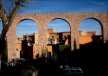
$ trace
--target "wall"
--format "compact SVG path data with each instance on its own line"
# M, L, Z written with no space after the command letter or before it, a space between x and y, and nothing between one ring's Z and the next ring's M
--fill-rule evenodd
M92 42L92 37L90 36L82 36L80 37L79 38L79 44L84 44Z

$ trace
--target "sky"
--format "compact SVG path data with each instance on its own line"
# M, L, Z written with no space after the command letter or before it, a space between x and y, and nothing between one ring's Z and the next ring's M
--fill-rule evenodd
M108 0L32 0L29 4L28 6L27 4L27 8L28 9L24 8L21 9L25 11L19 13L35 13L33 12L38 13L73 13L86 12L84 13L89 12L107 12L108 10L107 3L108 5Z
M89 13L104 12L108 12L108 0L33 0L31 1L24 5L26 6L22 7L21 6L20 12L19 10L18 14L34 14L38 13L36 14L41 13ZM34 22L30 20L30 21L27 20L25 21L20 22L18 27L16 28L17 30L17 36L21 36L23 34L27 33L31 33L38 32L38 25L34 23ZM79 30L88 31L94 31L101 32L101 28L100 24L97 21L89 19L87 20L85 20L81 22ZM70 29L69 24L65 21L59 19L55 19L57 20L52 21L48 24L48 28L56 28L57 33L58 32L65 31L70 31ZM2 24L0 21L0 30L2 29L1 24ZM30 31L27 31L28 30Z

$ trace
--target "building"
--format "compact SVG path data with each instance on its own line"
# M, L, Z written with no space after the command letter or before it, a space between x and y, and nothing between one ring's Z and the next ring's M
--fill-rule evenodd
M51 53L51 55L54 49L55 44L56 45L60 46L61 45L65 45L70 47L71 43L71 39L70 32L56 32L54 28L50 28L52 29L48 29L47 33L48 32L47 38L48 37L47 47L47 51ZM30 54L34 54L29 56L32 56L32 58L36 58L36 56L39 52L38 51L38 33L33 33L35 34L27 34L22 37L24 38L26 36L27 41L27 45L28 47L32 46L33 47L28 49L30 49L29 52L29 54L27 54L28 56L30 53L31 51L32 53ZM89 32L79 31L79 42L81 45L92 42L93 41L94 41L93 37L95 37L95 41L97 38L99 41L100 37L101 36L97 36L95 31L91 32ZM17 39L17 50L20 51L22 50L22 46L21 48L22 45L22 42L24 39Z

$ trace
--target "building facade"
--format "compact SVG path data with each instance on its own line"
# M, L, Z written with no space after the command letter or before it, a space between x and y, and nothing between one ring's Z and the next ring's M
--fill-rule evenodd
M61 45L65 45L70 47L71 45L71 39L70 34L71 36L70 32L56 32L54 28L50 29L48 29L48 31L47 38L48 36L47 45L47 52L50 52L52 54L53 53L55 48L52 46L56 45L61 46ZM17 52L17 57L22 56L18 54L21 53L23 46L22 48L22 43L24 39L25 35L26 36L27 42L27 47L26 48L28 48L28 49L26 49L26 53L27 51L28 50L29 51L28 54L25 55L28 55L29 58L29 54L33 54L31 55L33 59L35 59L37 54L39 53L38 48L39 48L38 45L38 33L33 33L35 34L29 34L23 35L23 40L22 38L18 38L17 41L17 51L21 51L18 53ZM79 44L83 45L94 41L93 38L94 36L96 38L97 36L97 39L95 41L100 38L100 35L96 35L96 32L95 31L91 32L87 32L79 31ZM29 48L28 47L31 47L32 45L32 48Z

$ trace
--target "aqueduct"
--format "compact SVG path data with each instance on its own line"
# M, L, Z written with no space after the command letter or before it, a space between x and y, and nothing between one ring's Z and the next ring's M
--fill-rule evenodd
M73 42L74 38L76 40L77 48L78 50L79 46L79 40L78 42L79 34L79 26L82 20L83 21L85 19L90 18L98 20L101 25L102 29L103 37L103 42L106 43L104 42L108 41L108 13L76 13L62 14L56 13L58 14L17 14L9 30L7 35L8 47L8 59L12 59L16 58L16 45L17 47L16 38L17 40L16 35L16 27L20 21L27 19L33 20L38 26L39 35L38 37L39 41L38 39L39 53L41 54L43 49L44 50L45 50L47 45L47 29L49 22L53 20L54 19L58 19L58 18L66 20L69 23L71 31L71 50L75 49L72 46L73 46Z

